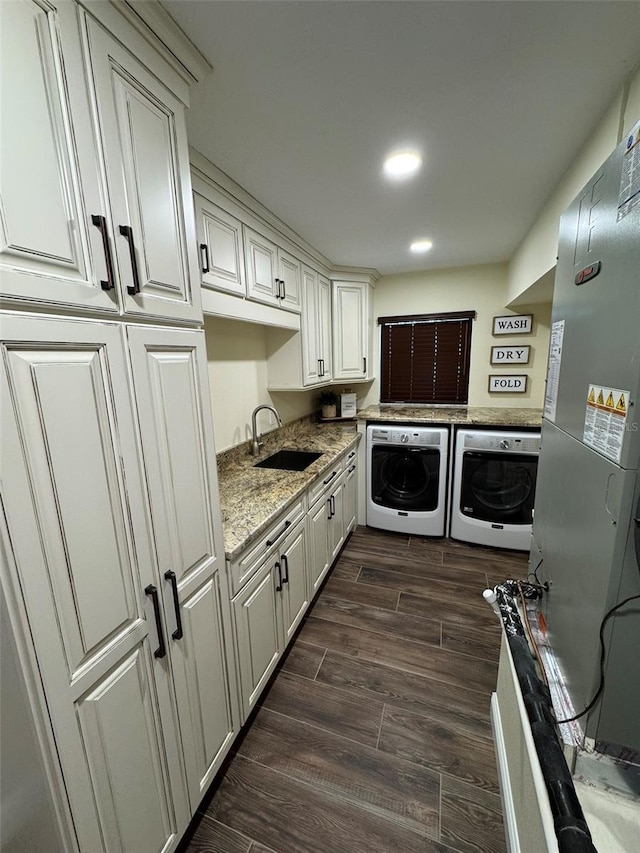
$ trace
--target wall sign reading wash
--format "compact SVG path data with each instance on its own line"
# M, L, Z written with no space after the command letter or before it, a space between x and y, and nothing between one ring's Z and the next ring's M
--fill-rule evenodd
M522 334L530 333L532 330L533 315L530 314L526 315L516 315L493 317L493 335Z
M495 375L489 375L489 392L516 393L525 393L527 385L527 375Z

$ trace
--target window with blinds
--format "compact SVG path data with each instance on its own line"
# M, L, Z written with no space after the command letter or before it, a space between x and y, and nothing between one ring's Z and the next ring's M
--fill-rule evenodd
M381 402L428 403L467 403L472 323L476 316L476 312L458 312L443 314L412 315L377 318L381 328Z

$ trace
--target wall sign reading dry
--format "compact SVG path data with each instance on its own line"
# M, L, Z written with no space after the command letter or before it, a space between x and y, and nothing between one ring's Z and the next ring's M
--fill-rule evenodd
M512 345L508 346L491 346L491 364L498 365L523 364L528 364L530 355L530 345Z

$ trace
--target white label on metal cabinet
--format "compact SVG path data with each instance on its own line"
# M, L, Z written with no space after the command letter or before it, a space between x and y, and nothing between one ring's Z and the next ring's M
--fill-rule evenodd
M617 221L619 221L631 211L636 205L640 204L640 123L639 121L626 137L626 146L623 158L617 213Z
M587 399L583 439L585 444L593 448L616 463L620 462L624 439L627 415L629 407L630 392L596 385L590 385Z
M558 396L559 380L565 324L565 320L560 320L552 323L550 338L548 366L546 385L544 408L544 417L553 422L555 421Z

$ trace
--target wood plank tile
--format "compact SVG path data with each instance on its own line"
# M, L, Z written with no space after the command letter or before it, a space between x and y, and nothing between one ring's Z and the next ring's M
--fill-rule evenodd
M461 543L454 540L446 540L442 547L444 564L458 562L473 563L487 567L500 563L507 563L519 566L526 566L529 558L528 552L517 551L501 549L485 548L481 546L473 546L466 543Z
M499 658L501 634L500 627L496 619L496 628L478 628L468 625L453 625L447 622L442 623L442 647L460 653L497 662Z
M295 640L281 666L282 670L310 679L314 679L317 671L324 656L326 650L315 646L310 646L299 640Z
M434 721L442 721L470 734L491 737L490 715L490 695L450 685L416 675L329 651L324 659L317 676L317 681L353 694L360 702L367 703L372 700L382 701L394 707L431 717Z
M265 847L265 846L258 843L254 842L251 847L249 853L277 853L270 848Z
M341 558L336 564L331 571L331 578L341 580L352 581L356 581L360 572L361 566L359 563L349 561Z
M367 575L365 569L376 571L393 572L407 577L407 585L416 577L423 587L429 587L432 581L437 582L441 588L443 584L451 584L464 588L471 586L483 589L486 585L486 572L482 569L478 569L471 567L446 566L426 563L422 561L401 559L398 555L384 565L375 566L369 561L365 561L359 579Z
M327 594L334 598L360 602L376 607L395 611L398 603L399 593L394 590L376 587L372 585L361 585L357 583L329 577L323 589L322 595Z
M383 703L374 701L365 705L352 695L326 684L322 684L281 671L277 676L263 702L264 707L298 720L371 746L376 746L383 707Z
M358 602L347 601L331 597L329 592L325 592L316 602L310 615L326 620L385 634L390 634L433 645L439 646L441 630L439 621L425 619L369 606Z
M408 593L430 597L436 595L442 599L454 602L459 599L478 604L485 604L482 599L482 593L486 584L486 572L469 572L465 570L457 570L462 573L457 577L443 575L441 566L438 572L430 572L428 567L419 574L372 567L364 564L358 580L358 584L371 584L381 588L386 588Z
M493 745L491 739L472 736L440 721L434 721L426 717L385 706L378 748L383 751L416 763L435 771L446 773L473 785L495 793L499 792Z
M430 595L415 595L411 593L401 593L398 608L399 612L430 619L440 618L448 624L464 627L469 626L493 631L498 624L496 615L481 597L476 590L466 595L459 595L440 591L432 587Z
M418 832L439 838L439 774L417 766L395 756L382 754L377 750L320 730L263 708L259 711L240 749L240 755L296 779L309 783L313 788Z
M388 531L363 525L357 525L353 532L350 541L356 542L363 541L370 545L390 543L391 545L408 546L411 538L409 534Z
M311 616L304 624L299 636L305 642L366 660L381 663L387 666L414 673L442 682L483 692L489 692L496 687L497 668L493 662L470 658L447 650L388 635L383 635L345 625L341 625Z
M248 853L251 848L252 841L236 831L205 814L184 853Z
M209 807L209 814L213 817L261 843L282 853L369 853L387 853L400 849L405 853L445 853L446 847L438 842L346 803L340 802L302 783L246 759L239 755L234 758Z
M389 546L373 548L369 546L350 545L347 553L350 559L363 565L368 565L376 568L385 569L389 568L390 564L401 566L408 562L414 564L421 569L430 565L442 567L442 555L434 553L417 554L401 546L393 547Z
M448 776L442 776L441 814L442 818L441 839L463 853L505 853L506 847L500 797Z

